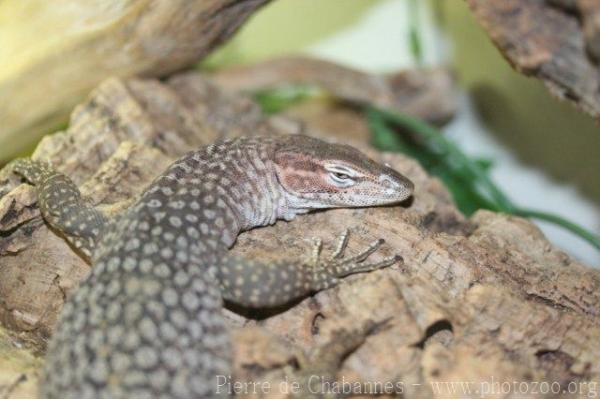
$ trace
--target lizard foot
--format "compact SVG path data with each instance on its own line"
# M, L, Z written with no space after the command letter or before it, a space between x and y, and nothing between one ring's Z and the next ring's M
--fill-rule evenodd
M377 240L370 244L367 248L355 255L350 257L343 257L348 244L350 235L349 230L345 230L340 236L334 251L330 256L324 259L322 256L322 240L318 238L313 238L313 246L308 264L313 267L316 276L316 280L324 283L324 286L319 288L326 288L336 284L341 278L358 273L363 273L387 267L403 259L400 255L395 255L384 259L378 262L366 262L367 258L372 254L378 250L385 241L382 239Z

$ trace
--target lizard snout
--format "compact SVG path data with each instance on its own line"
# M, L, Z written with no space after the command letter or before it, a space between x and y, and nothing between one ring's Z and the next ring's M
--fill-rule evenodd
M410 180L399 173L393 171L393 174L383 174L379 176L379 181L385 188L391 192L390 194L394 194L403 199L407 198L413 193L414 189L414 184Z

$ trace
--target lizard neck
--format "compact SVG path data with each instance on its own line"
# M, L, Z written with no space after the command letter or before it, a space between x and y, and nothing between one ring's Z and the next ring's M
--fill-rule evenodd
M291 220L298 213L305 212L291 207L288 197L278 180L272 159L276 143L263 140L257 141L247 138L212 145L200 151L192 153L172 166L166 174L154 183L156 188L151 188L147 194L151 196L165 194L164 186L173 188L165 192L176 202L179 197L197 214L197 223L202 234L211 238L228 247L232 246L239 232L255 227L273 224L278 219Z
M250 147L244 149L242 156L227 163L227 169L223 172L227 183L233 183L221 185L222 189L219 189L219 193L236 211L239 231L249 230L255 227L270 225L275 223L277 219L291 220L295 215L294 211L288 207L288 199L276 176L275 168L271 159L270 149Z

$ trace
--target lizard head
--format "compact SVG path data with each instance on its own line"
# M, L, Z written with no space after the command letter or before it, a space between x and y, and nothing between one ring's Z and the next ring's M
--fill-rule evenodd
M334 144L306 136L295 135L289 137L284 145L278 148L274 158L277 177L287 197L290 207L297 209L376 206L401 202L413 194L414 184L406 177L389 167L374 161L358 150L348 145Z

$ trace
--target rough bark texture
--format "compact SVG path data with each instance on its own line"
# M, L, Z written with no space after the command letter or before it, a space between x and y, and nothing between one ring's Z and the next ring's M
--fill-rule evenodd
M235 359L235 381L260 382L261 395L238 396L284 398L280 383L287 373L298 373L296 366L334 350L340 331L369 330L362 344L343 361L338 376L348 382L393 383L393 392L402 389L405 398L458 397L479 397L487 384L509 381L549 381L566 389L571 382L590 391L600 379L600 271L587 268L551 246L536 227L522 219L481 211L468 221L456 209L441 182L427 175L416 162L400 155L375 153L358 140L365 133L338 117L335 122L313 124L309 117L300 124L284 117L265 119L250 98L224 91L196 73L175 76L163 83L152 80L110 80L102 84L87 102L75 109L68 131L45 138L33 157L51 161L57 168L72 177L89 199L117 213L176 157L193 148L222 137L246 134L310 133L352 142L411 178L417 186L413 201L402 206L320 212L241 234L233 252L263 259L303 256L310 246L309 237L323 237L328 251L335 237L346 228L351 229L350 253L382 236L387 242L378 257L401 253L405 261L388 269L348 278L337 287L283 308L261 312L233 309L226 311L234 331ZM64 300L91 268L41 220L32 187L20 184L16 177L0 173L0 314L4 325L16 331L29 331L25 336L43 350L43 339L50 334ZM0 337L11 349L6 362L0 362L0 373L10 398L32 397L32 387L38 375L28 347L16 350L12 341ZM464 381L473 393L469 394L443 384L452 381ZM521 394L513 386L510 397L537 396Z
M199 61L218 45L226 41L249 16L270 0L112 0L97 2L32 0L25 3L20 0L3 0L0 4L0 58L2 62L0 73L0 162L4 162L38 141L45 132L65 122L73 107L82 101L97 84L111 76L127 77L137 75L150 77L159 76L187 67Z
M596 0L467 0L474 14L501 52L515 68L522 73L541 79L552 93L559 98L568 100L597 120L600 120L600 3Z

